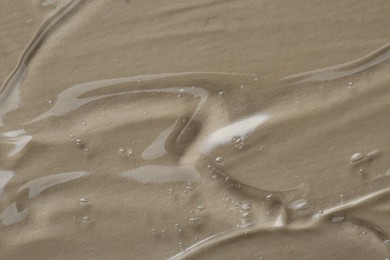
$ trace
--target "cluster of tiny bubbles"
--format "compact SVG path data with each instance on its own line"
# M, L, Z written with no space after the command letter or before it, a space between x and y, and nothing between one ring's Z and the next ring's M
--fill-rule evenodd
M175 230L177 233L181 233L182 231L182 229L179 223L178 225L176 222L175 226Z
M83 143L82 139L78 138L76 139L76 143L78 146L82 146L83 144Z
M132 149L127 149L127 150L121 147L118 149L118 153L122 155L126 155L130 157L131 155L132 157L133 153Z
M192 183L187 183L187 185L185 187L185 191L189 192L187 191L193 191L194 189L194 185L193 187Z
M194 224L198 223L201 219L201 217L199 216L193 216L188 219L188 223L193 224Z
M233 204L235 207L238 207L242 205L242 202L238 201L234 201Z
M360 161L365 157L365 154L360 152L358 152L353 154L352 154L350 158L350 161L353 163Z
M207 164L207 169L212 173L214 173L214 167L213 166L209 164L208 166ZM213 174L211 177L213 181L217 181L219 180L219 176L215 174Z
M79 138L78 137L75 141L75 142L79 147L83 148L85 145L83 142L83 140ZM76 137L72 134L70 136L71 141L72 140ZM84 152L86 153L90 150L88 148L84 148Z
M220 91L218 94L219 97L223 97L225 95L225 91Z
M252 205L248 203L246 203L241 206L241 211L246 212L250 211L252 209Z
M233 137L232 140L234 144L238 149L242 149L244 146L244 140L240 137Z
M248 203L244 203L241 207L240 210L241 210L241 214L242 218L248 218L250 215L249 211L250 212L252 208L252 205Z

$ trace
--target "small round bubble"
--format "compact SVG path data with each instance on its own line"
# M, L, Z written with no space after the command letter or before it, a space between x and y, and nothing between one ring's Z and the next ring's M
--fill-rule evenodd
M80 204L85 204L89 202L89 199L85 198L80 198L79 201Z
M92 219L88 216L84 216L82 219L83 222L90 222L91 220Z
M217 157L215 158L215 162L221 164L219 163L223 163L224 159L222 156Z

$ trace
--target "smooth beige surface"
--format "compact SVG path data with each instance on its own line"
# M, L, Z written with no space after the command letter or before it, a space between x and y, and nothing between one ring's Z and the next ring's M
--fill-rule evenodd
M29 0L0 1L0 132L0 259L349 259L385 259L390 257L390 162L390 105L390 44L390 4L383 0L286 1L280 0L243 1L201 0L197 1L85 0ZM354 153L363 153L365 157L355 162L349 160Z

